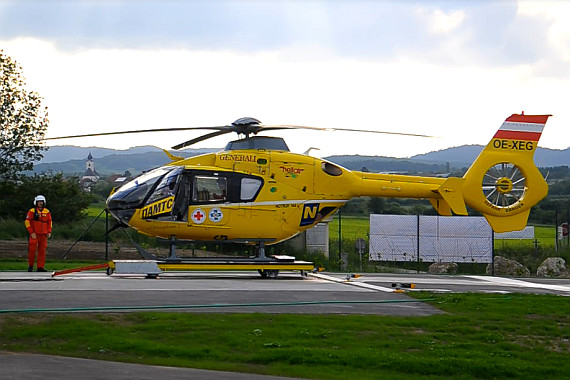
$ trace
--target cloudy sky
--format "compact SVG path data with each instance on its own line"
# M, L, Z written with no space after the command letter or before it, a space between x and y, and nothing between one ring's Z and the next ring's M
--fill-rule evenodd
M252 116L267 124L293 124L335 128L354 128L436 135L436 139L343 132L290 131L271 134L285 137L292 151L302 152L311 147L321 148L313 155L358 154L404 157L463 144L486 144L505 118L513 113L554 114L546 126L540 146L564 150L570 143L570 1L438 1L278 0L182 1L64 1L0 0L0 48L22 65L29 89L39 92L49 110L49 138L63 135L136 129L225 125L240 117ZM195 131L118 137L66 140L67 144L121 148L138 145L154 145L166 148L199 135ZM202 142L195 147L224 147L228 135Z

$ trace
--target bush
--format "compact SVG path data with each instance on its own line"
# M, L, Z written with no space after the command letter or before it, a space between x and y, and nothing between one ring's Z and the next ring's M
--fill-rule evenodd
M570 249L566 247L557 251L551 248L543 248L539 247L538 249L531 248L509 247L504 247L495 251L495 256L502 256L508 259L514 260L520 263L529 269L532 275L535 275L539 266L549 257L562 257L567 263L570 262Z
M33 201L36 195L41 194L45 196L47 200L46 205L50 211L54 222L60 223L64 223L82 220L87 207L91 202L92 197L88 194L81 190L77 177L63 178L62 174L42 174L31 176L20 176L18 180L8 181L0 181L0 218L11 218L24 221L27 212L33 205Z
M0 219L0 240L10 240L16 238L27 238L28 234L25 228L23 220L21 221L13 219Z

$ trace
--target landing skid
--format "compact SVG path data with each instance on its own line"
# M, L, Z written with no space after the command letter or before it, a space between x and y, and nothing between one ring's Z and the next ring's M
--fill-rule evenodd
M260 274L262 278L269 278L273 279L278 277L279 271L280 270L273 270L269 269L265 270L261 269L258 269L258 273Z
M169 252L169 256L165 258L160 258L146 250L131 239L131 242L143 259L143 260L155 262L160 271L175 270L200 270L204 271L213 270L256 270L262 278L273 279L277 278L280 270L293 270L300 271L302 275L314 269L313 262L297 261L291 256L278 255L271 257L265 256L265 244L267 240L258 240L255 249L256 253L255 257L247 258L190 258L178 257L176 253L176 239L172 236L169 241L170 247ZM116 267L134 267L129 261L124 261L116 260L111 262L108 274L119 273L121 270L115 270ZM155 278L159 275L154 272L152 273L146 273L148 278ZM131 269L126 269L125 274L132 274ZM251 239L246 242L252 242Z

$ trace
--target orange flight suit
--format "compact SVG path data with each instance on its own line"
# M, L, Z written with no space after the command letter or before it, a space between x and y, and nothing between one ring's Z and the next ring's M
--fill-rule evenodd
M30 209L25 220L25 226L30 234L28 248L28 263L30 267L33 267L35 259L35 252L38 251L37 268L44 268L45 264L45 259L47 244L47 235L52 233L52 220L50 212L45 206L43 209L35 208ZM32 233L36 233L36 239L32 239Z

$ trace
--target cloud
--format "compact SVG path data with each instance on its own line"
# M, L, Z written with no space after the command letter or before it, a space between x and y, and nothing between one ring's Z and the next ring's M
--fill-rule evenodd
M5 3L1 10L0 34L5 38L26 37L46 38L52 40L62 50L98 47L115 48L164 48L181 47L203 49L243 49L247 46L255 50L264 49L271 45L282 45L283 39L280 31L284 30L283 18L279 9L283 6L278 2L247 1L243 2L230 1L39 1L23 1Z
M437 135L445 138L428 141L377 136L291 132L287 140L293 151L305 151L309 146L319 146L322 154L346 152L403 156L466 143L484 143L510 112L554 113L543 139L545 146L567 147L566 93L570 79L568 72L569 13L557 1L545 8L529 3L509 1L422 2L400 1L266 1L154 2L150 1L0 2L0 46L23 65L28 83L45 98L50 110L50 136L105 131L161 127L222 125L243 116L251 116L271 125L280 123L332 127L365 128ZM139 140L167 147L197 135L145 136ZM220 139L209 140L205 146L223 145ZM107 145L132 143L114 138Z
M442 10L438 9L434 11L433 23L432 28L435 33L448 33L452 31L462 24L465 18L465 12L461 10L456 10L445 14Z
M93 48L168 49L178 48L195 50L230 51L248 54L270 51L286 51L297 59L314 58L310 53L315 48L320 56L375 60L388 60L404 56L410 58L438 64L507 65L536 63L545 57L556 59L562 50L559 42L547 38L552 19L540 12L520 13L517 1L468 1L460 2L438 1L263 1L259 0L235 1L47 1L21 0L4 2L0 8L0 39L31 37L50 40L61 50L79 50Z

